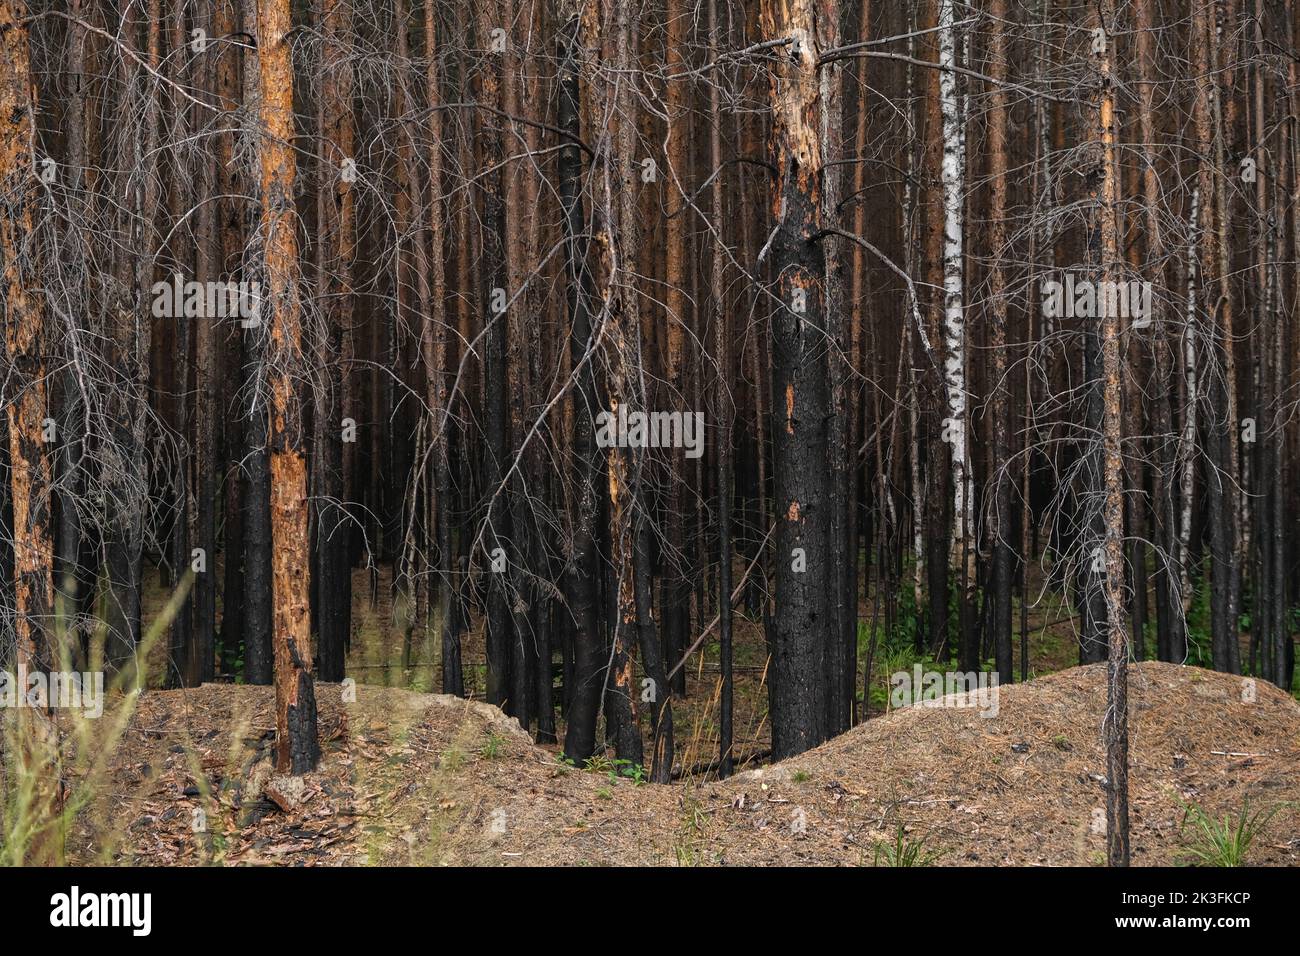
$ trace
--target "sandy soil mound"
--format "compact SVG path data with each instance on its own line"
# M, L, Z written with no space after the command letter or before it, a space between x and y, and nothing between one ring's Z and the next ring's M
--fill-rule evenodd
M920 844L919 856L939 865L1095 865L1104 860L1104 761L1099 742L1104 703L1104 666L1096 664L1001 689L996 718L968 708L915 708L887 714L795 759L719 782L641 785L602 769L566 767L492 706L453 698L358 685L355 702L342 703L338 685L318 687L325 755L320 770L295 783L271 774L272 689L222 685L144 694L111 766L111 780L79 818L69 854L75 861L162 864L412 864L543 865L872 864L887 844ZM1182 827L1186 803L1219 817L1242 808L1276 810L1251 849L1250 863L1300 865L1300 705L1271 686L1189 667L1144 662L1131 668L1131 782L1133 855L1136 865L1185 861L1193 830Z

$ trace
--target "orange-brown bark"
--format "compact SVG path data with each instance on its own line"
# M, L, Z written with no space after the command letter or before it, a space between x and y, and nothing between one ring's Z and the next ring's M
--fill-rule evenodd
M274 682L276 692L277 770L298 773L314 768L319 756L310 641L307 489L301 406L295 383L302 361L301 311L298 296L299 261L293 195L296 166L291 141L293 134L293 84L289 43L290 7L288 0L261 0L258 11L258 38L262 134L259 153L262 201L261 229L263 234L269 327L270 444Z
M15 666L19 694L27 688L27 673L52 664L53 546L50 519L51 464L42 436L42 422L47 416L43 352L46 344L45 311L39 288L39 257L33 236L37 185L32 166L34 143L33 117L35 96L32 86L24 3L0 0L0 155L0 193L8 207L0 220L0 258L3 268L5 359L7 367L0 371L9 433L11 495L13 511ZM59 819L54 773L48 764L54 753L48 725L40 711L18 709L20 742L15 755L16 777L34 786L25 811L18 816L28 824L23 833L7 832L12 856L29 863L60 863L60 842L50 831Z

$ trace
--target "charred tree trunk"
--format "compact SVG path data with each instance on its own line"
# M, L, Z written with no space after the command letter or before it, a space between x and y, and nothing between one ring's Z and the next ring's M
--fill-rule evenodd
M157 85L150 83L140 106L143 116L134 163L128 165L123 191L128 197L130 211L124 231L130 238L127 248L118 252L117 279L127 298L113 304L112 354L120 378L111 400L113 454L106 457L102 479L111 493L111 515L105 543L107 663L135 680L139 675L135 651L140 639L141 567L149 480L145 458L145 431L150 418L148 396L152 322L146 291L152 286L155 256L158 194L156 171L159 113ZM146 10L147 26L143 59L156 76L161 60L161 18L158 0L150 0ZM137 25L126 3L122 33L125 50L133 50ZM131 72L138 64L123 54L123 94L131 110Z
M1180 559L1175 501L1177 444L1169 396L1176 393L1175 369L1164 305L1158 297L1153 297L1153 347L1157 394L1153 395L1156 463L1153 472L1153 512L1156 541L1155 591L1157 623L1157 660L1182 662L1186 653L1185 626L1180 592L1178 564ZM1165 249L1160 216L1160 191L1157 164L1153 84L1157 75L1156 49L1151 0L1141 0L1136 6L1136 33L1140 82L1138 86L1138 130L1145 154L1142 172L1143 220L1146 258L1149 263L1162 263Z
M1007 240L1006 215L1007 189L1007 132L1008 114L1004 84L1008 65L1004 22L1007 17L1007 0L993 0L991 9L990 72L993 77L992 103L988 124L991 186L989 217L991 228L989 243L993 261L989 291L992 313L989 347L992 364L991 375L993 430L992 465L989 478L993 491L989 534L992 553L989 599L993 604L992 621L995 670L1001 681L1010 682L1013 672L1012 633L1012 587L1014 564L1010 461L1011 398L1007 373L1007 313L1006 280L1003 264Z
M216 658L216 619L218 464L216 454L217 384L221 375L215 319L208 317L195 328L194 475L195 546L199 549L201 571L196 571L193 586L192 651L190 658L192 683L199 684L213 680ZM205 200L214 194L218 173L213 159L205 155L199 162L197 181L202 202L196 213L196 274L202 283L220 280L221 244L215 204ZM217 69L210 59L200 57L196 65L203 90L217 90ZM213 6L204 6L196 22L209 36L217 30ZM191 127L197 127L205 120L191 103Z
M666 15L665 67L669 75L666 92L667 125L666 158L668 169L664 208L667 234L665 257L666 303L666 367L672 403L686 404L686 370L684 345L689 321L688 276L689 236L686 205L682 191L687 188L688 157L693 126L689 100L689 81L677 75L686 70L685 56L690 20L681 0L668 0ZM690 616L690 586L686 578L685 524L682 488L687 479L676 453L669 455L665 509L667 536L662 575L663 610L662 615L663 655L671 665L679 661L686 647ZM686 676L684 668L674 679L673 693L686 694Z
M635 197L636 112L630 84L612 82L604 75L595 84L594 102L610 112L614 135L613 149L606 149L603 157L604 201L597 203L594 232L609 338L605 351L609 391L606 406L611 424L626 410L644 410L645 395L641 385L641 328L636 269L639 235ZM643 749L637 704L639 697L635 675L634 650L638 636L636 542L637 514L636 487L644 473L645 451L612 442L607 457L609 551L615 614L606 690L606 705L617 757L634 765L643 764ZM616 0L612 10L613 23L602 53L602 66L620 76L630 76L637 25L631 0Z
M509 432L506 404L508 387L506 357L509 321L507 304L517 290L507 289L505 254L506 219L502 169L504 154L501 111L500 72L507 67L494 61L502 54L485 53L489 60L480 70L480 82L482 162L486 171L481 178L483 216L481 268L484 284L481 302L487 303L484 370L485 438L482 461L483 490L487 500L480 537L482 552L475 560L487 567L487 701L495 705L508 704L511 694L512 622L507 590L509 567L521 558L505 549L511 540L510 516L502 481L510 461ZM499 0L485 0L477 6L477 41L481 49L489 48L493 29L503 29Z
M316 288L321 325L315 336L318 376L313 413L312 472L314 519L313 584L318 644L317 671L322 681L342 681L345 671L345 651L350 634L352 604L350 551L352 525L344 503L343 458L344 430L342 349L353 320L354 291L352 287L356 225L354 177L346 163L355 163L355 133L353 117L353 79L348 47L353 15L351 0L338 0L321 16L322 46L318 100L318 127L321 140L317 195Z
M769 158L776 171L770 203L775 226L767 245L776 282L771 324L773 423L773 467L776 520L775 611L771 620L770 703L774 759L783 759L815 746L828 738L824 657L836 647L836 620L831 600L840 569L831 567L830 529L832 508L827 434L830 411L830 383L824 354L827 331L823 287L827 259L820 243L824 153L819 133L821 88L818 77L817 13L812 0L795 0L789 3L764 3L761 32L766 41L788 40L771 72L770 97L773 124Z
M599 460L594 440L594 421L599 409L594 368L594 339L590 309L591 276L587 268L587 229L582 200L582 155L580 150L579 95L580 20L575 2L559 35L559 125L566 135L559 157L559 193L563 216L566 285L570 357L574 380L572 452L576 471L576 512L573 519L566 572L567 591L573 627L573 686L566 685L568 699L564 755L579 764L594 754L597 717L600 707L603 665L599 594L600 563L595 532L600 510L598 494Z
M245 425L247 484L243 521L244 541L244 611L245 679L249 684L270 685L273 679L272 622L272 546L269 455L265 373L267 342L264 301L257 323L243 329L242 339L248 382L245 390L247 413ZM254 101L261 81L259 65L260 55L249 52L245 57L243 83L245 104ZM258 0L242 0L243 27L251 35L256 34L259 20ZM246 252L245 275L263 276L264 264ZM250 115L247 122L255 123L256 119ZM261 189L260 176L255 187Z
M710 155L715 178L712 185L710 211L713 223L711 290L714 313L714 349L717 366L714 405L717 422L717 443L718 549L719 559L718 602L721 685L720 693L718 777L730 777L734 767L733 734L734 689L732 631L731 455L732 451L731 425L734 412L728 389L731 362L724 295L723 194L721 147L721 90L715 81L710 88ZM708 0L709 59L716 61L720 45L716 0Z
M464 696L460 641L452 611L451 483L449 457L451 426L447 379L447 355L448 319L445 306L447 294L444 249L444 207L442 197L442 134L439 55L437 32L437 3L427 0L424 10L425 55L427 59L425 83L429 109L429 232L428 253L431 275L430 302L422 330L421 347L426 369L426 394L433 437L432 490L433 597L430 602L430 616L435 620L442 653L442 693Z

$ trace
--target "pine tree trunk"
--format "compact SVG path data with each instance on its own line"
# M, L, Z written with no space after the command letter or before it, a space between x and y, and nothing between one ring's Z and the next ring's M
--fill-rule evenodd
M710 214L713 224L711 291L714 313L714 359L717 364L714 406L716 415L719 579L719 651L721 678L719 713L719 753L718 778L731 776L734 764L733 741L733 658L732 635L731 452L731 425L734 413L728 390L731 367L724 295L723 200L720 87L715 73L715 81L710 87L710 160L716 176L712 185ZM716 61L720 45L716 0L708 0L709 60Z
M577 0L573 0L560 34L558 88L559 125L566 135L559 158L558 187L564 222L564 244L570 356L575 381L572 450L576 473L576 501L566 573L568 597L574 624L573 679L565 678L569 701L566 713L565 757L580 764L594 753L597 717L600 707L604 663L599 594L600 563L595 534L600 511L598 485L600 469L593 428L598 405L595 376L590 304L591 277L587 267L587 229L582 200L582 160L579 145L580 63L582 35Z
M425 84L429 110L429 204L430 210L428 256L431 272L430 306L422 328L421 348L426 370L426 394L433 436L432 494L433 502L434 597L430 603L430 615L436 606L438 635L442 653L442 693L464 696L460 641L453 619L452 559L450 530L451 494L449 447L452 426L449 406L447 376L448 363L446 299L447 295L444 250L444 216L442 167L443 143L437 31L437 3L427 0L424 7L425 54L427 61Z
M323 681L336 682L343 679L345 650L350 635L352 602L350 544L352 526L345 507L342 358L343 342L353 322L353 263L355 236L355 187L352 174L344 171L346 162L356 163L353 112L353 77L347 44L353 21L352 0L338 0L327 8L318 24L322 34L318 103L318 134L321 139L317 186L316 293L322 318L315 340L319 379L313 411L313 464L311 477L314 503L313 584L318 641L317 674Z
M195 330L195 426L194 488L196 537L194 543L202 552L204 570L196 573L193 589L193 631L192 676L195 684L211 681L214 675L215 655L216 583L218 571L216 560L217 466L216 452L217 386L221 373L216 342L217 327L214 319L199 322ZM196 238L196 277L203 282L220 280L221 239L217 227L217 209L211 202L204 201L197 211ZM218 173L213 159L205 155L200 160L197 180L200 197L213 196ZM200 86L208 91L216 90L216 69L211 60L200 59ZM203 7L198 22L207 35L215 31L215 4ZM194 115L190 126L196 126L204 120L191 105Z
M792 39L771 71L770 100L773 124L769 158L776 171L770 205L776 226L768 244L778 300L771 317L773 424L773 477L777 515L775 609L770 625L772 659L769 673L773 758L779 760L815 746L828 738L824 657L834 649L838 635L831 599L839 569L830 566L831 487L827 445L831 395L825 351L826 323L824 289L826 258L819 241L822 221L821 192L824 155L819 135L821 95L817 64L817 14L812 0L764 3L761 30L764 40Z
M510 543L510 516L501 482L510 457L509 432L506 407L507 387L506 355L509 315L504 306L518 290L507 288L505 258L506 215L501 167L504 154L501 128L502 118L489 110L501 110L500 72L505 66L494 62L501 54L484 53L487 61L480 70L480 100L488 109L477 113L481 131L482 161L483 230L480 273L485 287L480 301L488 305L484 370L485 436L482 464L483 490L487 503L481 537L481 552L473 559L487 568L487 701L500 706L511 698L511 619L506 584L510 562L518 563L520 557L507 553L505 546ZM493 29L503 28L499 0L485 0L477 5L477 42L481 50L488 49Z
M44 356L50 345L42 280L42 255L36 231L39 213L38 181L31 162L35 154L35 96L28 44L27 11L23 0L0 0L0 179L0 195L5 196L6 212L0 219L0 265L3 269L5 361L0 373L8 428L9 478L12 508L14 664L17 692L26 693L28 674L63 666L54 628L53 541L51 523L52 464L42 433L48 412ZM27 817L27 846L19 842L6 848L13 859L36 866L62 863L62 836L54 829L60 822L55 770L46 763L57 747L47 715L37 708L18 708L16 753L6 755L6 774L31 789L23 815ZM6 819L6 837L16 835Z
M1128 776L1128 646L1124 615L1123 490L1121 440L1121 369L1119 317L1108 308L1098 320L1101 358L1103 484L1101 488L1105 529L1104 546L1106 627L1108 655L1106 717L1102 728L1107 757L1107 829L1108 861L1111 866L1129 865ZM1116 126L1112 56L1117 30L1113 0L1101 0L1096 27L1106 33L1101 51L1095 54L1099 82L1097 129L1101 145L1100 240L1103 282L1117 281L1121 266L1117 218L1118 189L1115 158Z
M687 69L685 54L691 16L684 8L682 0L668 0L666 14L665 67L669 78L666 84L667 135L666 160L669 168L666 176L664 210L667 233L665 256L666 306L666 367L672 403L686 403L686 369L684 345L692 304L688 298L689 214L682 192L689 187L687 163L692 129L689 78L676 76ZM685 529L682 488L686 478L679 453L670 452L665 509L667 547L662 564L662 619L664 655L671 665L680 660L686 648L690 606L690 588L686 579ZM686 689L686 672L682 669L673 690L684 696Z
M140 676L135 652L140 639L141 571L146 503L149 479L145 456L145 429L148 422L148 387L152 321L146 292L153 285L158 197L156 172L159 116L158 86L150 83L141 108L143 125L134 162L128 163L123 186L128 212L123 230L130 237L126 248L118 252L117 276L120 289L129 290L126 301L115 302L112 335L112 360L120 376L110 400L114 454L102 457L104 486L111 490L113 514L105 542L107 662L133 682ZM156 73L161 63L160 44L161 18L158 0L150 0L146 12L146 44L142 59ZM122 38L124 49L134 51L136 22L130 16L132 4L124 3ZM129 72L139 67L124 54L123 106L132 111Z
M535 646L530 611L534 598L526 570L533 547L525 467L518 454L528 430L525 406L529 392L529 363L526 359L526 325L540 320L538 314L526 314L529 300L524 287L529 280L524 219L526 191L521 180L527 168L513 162L506 177L505 257L507 284L506 365L509 421L508 440L510 473L502 490L510 513L509 562L508 580L511 620L509 705L506 709L526 731L531 724L535 686ZM523 64L518 52L521 40L519 31L507 25L507 45L501 75L501 106L512 117L520 113L519 78ZM509 25L515 21L513 0L497 0L502 23ZM506 129L510 144L522 139L518 125L511 123Z
M636 271L639 237L635 198L636 110L630 84L605 81L600 84L608 94L603 103L613 110L614 145L604 168L606 205L598 204L595 238L609 319L609 343L606 349L609 393L606 405L611 421L617 421L622 409L644 412L645 396L640 386L641 330ZM639 505L636 490L642 479L645 451L613 444L607 456L610 562L615 600L610 672L606 685L607 710L613 725L616 757L635 765L643 762L633 650L639 633L636 597L637 571L634 552ZM619 76L630 76L637 25L631 0L616 0L612 10L613 26L607 65Z
M1164 304L1159 296L1153 296L1152 334L1157 393L1153 396L1157 459L1153 471L1153 514L1156 533L1156 560L1157 659L1165 661L1181 661L1186 651L1178 569L1180 554L1174 494L1177 444L1170 402L1176 386L1170 327L1166 324ZM1143 217L1146 262L1163 263L1165 250L1160 214L1160 190L1157 163L1153 86L1158 68L1151 0L1141 0L1136 6L1135 28L1139 62L1138 107L1138 134L1145 153L1142 174ZM1161 270L1147 279L1156 282L1162 277L1163 267L1155 267Z
M13 509L14 593L17 687L26 688L26 673L57 665L53 623L53 546L51 520L52 465L42 431L48 413L44 356L49 345L41 280L41 259L35 227L39 217L37 182L31 160L35 153L33 117L36 107L28 48L27 10L21 0L0 0L0 104L4 121L0 128L0 192L10 205L0 221L0 254L3 258L5 305L5 405L8 427L11 501Z
M993 431L992 468L989 481L993 489L990 535L993 554L989 591L994 608L992 618L995 671L1004 682L1012 680L1012 581L1014 565L1009 433L1011 426L1009 382L1007 376L1007 317L1006 278L1002 263L1007 252L1006 204L1007 196L1007 116L1006 93L1001 84L1007 74L1007 43L1003 24L1007 16L1007 0L994 0L990 12L990 73L995 79L987 131L991 182L989 217L991 228L989 243L993 262L989 282L992 316L989 346L992 363L991 375Z
M267 411L265 390L266 342L266 305L263 301L259 324L243 329L244 364L250 381L246 391L248 399L245 424L247 484L243 525L244 535L244 607L245 679L249 684L270 685L273 680L272 619L272 545ZM259 53L247 52L244 62L244 104L255 102L260 82ZM258 22L258 0L242 0L243 30L251 35L256 35ZM244 244L245 276L260 276L259 282L265 283L264 269ZM257 124L257 119L250 108L246 116L246 123ZM248 188L261 190L260 178ZM248 131L251 136L258 136L256 126Z
M270 494L272 540L273 646L276 707L276 767L279 772L301 773L315 769L320 754L313 681L309 609L309 577L308 496L301 401L296 390L303 368L299 260L294 201L296 162L293 147L293 75L288 35L291 25L290 0L259 0L257 31L259 58L259 157L262 237L265 273L264 318L269 322L267 364L269 402Z

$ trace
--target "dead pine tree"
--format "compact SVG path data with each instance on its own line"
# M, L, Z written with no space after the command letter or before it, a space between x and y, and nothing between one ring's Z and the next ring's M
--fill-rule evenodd
M264 322L242 330L243 357L249 372L244 407L239 413L246 416L241 462L247 476L242 526L244 553L241 597L244 617L241 629L244 642L245 678L249 683L267 685L273 683L272 614L272 549L269 458L267 448L267 417L264 374L267 347ZM245 50L242 75L243 99L249 105L255 100L261 82L258 50ZM241 0L242 29L251 35L256 32L259 15L258 0ZM252 243L241 244L245 275L260 275L264 270ZM255 110L247 109L245 115L246 135L257 137ZM251 170L245 190L260 189L262 184L259 171ZM233 232L232 240L237 243L256 228L256 220L247 222L244 232Z
M1155 600L1157 623L1157 659L1167 661L1181 661L1187 652L1177 566L1180 557L1174 493L1177 445L1171 400L1177 392L1176 369L1172 348L1177 341L1166 321L1167 310L1159 298L1153 298L1153 362L1156 379L1155 393L1152 398L1157 460L1153 469L1153 523L1156 534ZM1145 155L1141 173L1143 238L1148 269L1155 282L1163 278L1165 237L1160 215L1159 160L1155 111L1155 80L1159 68L1152 0L1138 0L1135 6L1135 26L1137 53L1138 134Z
M1195 134L1201 224L1198 270L1205 347L1204 392L1207 413L1204 431L1210 557L1209 578L1215 600L1211 602L1212 658L1216 670L1238 670L1236 597L1239 579L1236 533L1236 430L1235 375L1233 370L1232 305L1223 221L1228 207L1223 195L1227 187L1217 172L1219 89L1213 70L1217 45L1210 3L1195 3L1188 37L1194 80L1193 122Z
M217 535L216 398L220 373L215 322L200 322L195 330L194 463L194 490L195 546L200 550L193 588L193 648L187 659L191 670L187 683L194 685L213 680L216 654L215 632L217 567L215 561ZM214 203L203 202L196 213L195 239L197 246L195 253L196 273L201 282L219 279L220 237L217 227L217 209ZM213 194L218 175L213 157L205 153L197 162L197 188L203 198ZM195 67L204 91L215 90L217 73L214 57L199 57ZM210 35L215 29L215 4L204 8L198 17L199 27ZM192 129L204 121L204 111L189 103ZM182 558L194 566L189 552Z
M509 511L508 584L510 597L509 688L509 711L526 731L531 725L536 695L536 638L530 611L537 601L531 579L537 568L529 567L534 535L530 514L526 464L515 452L522 446L528 430L527 415L529 363L525 357L528 324L540 319L530 308L529 288L533 286L528 264L525 208L527 190L523 179L531 173L525 164L507 160L504 195L507 212L504 239L507 303L505 379L501 383L508 397L507 423L508 471L501 491ZM526 55L520 50L526 39L516 27L514 0L496 0L506 32L501 60L501 106L505 116L518 116L521 109L520 73L525 69ZM514 143L527 141L518 125L502 118L502 140L508 155L515 151Z
M303 367L299 258L294 201L296 161L293 149L293 75L289 34L291 26L290 0L259 0L257 22L259 61L258 109L261 129L258 144L263 254L266 284L263 314L269 322L268 354L270 481L272 536L272 637L276 707L276 769L297 774L314 769L320 754L314 686L309 615L309 573L308 498L302 406L297 390Z
M434 595L429 605L438 609L438 637L442 650L442 692L464 696L460 641L452 615L451 521L451 479L448 453L451 425L447 380L448 317L445 305L447 287L444 254L444 217L442 162L443 143L437 31L437 5L431 0L424 5L424 25L426 68L425 85L428 99L429 171L429 236L427 257L430 271L429 306L421 330L421 356L426 365L426 395L433 437L432 519L430 523L434 554Z
M830 411L829 365L824 359L826 332L824 284L826 259L820 240L822 213L820 193L825 170L819 123L821 88L818 76L817 7L809 0L765 2L761 18L763 40L779 44L770 71L769 90L772 125L769 160L775 169L771 197L772 229L764 251L776 280L770 310L773 473L776 508L775 559L775 610L770 622L770 697L773 758L782 759L816 746L828 737L824 656L833 651L837 634L831 601L838 569L831 568L830 501L827 424Z
M681 0L668 0L666 10L665 68L669 76L666 85L666 157L668 172L664 201L667 237L665 256L666 306L666 369L674 401L686 402L686 368L684 347L689 320L688 277L687 273L689 232L684 197L678 183L686 178L692 119L688 78L683 76L690 19ZM685 536L682 487L687 475L677 455L669 456L668 486L665 505L667 529L667 551L663 566L663 648L670 665L680 659L686 646L690 615L690 587L682 567L685 560ZM683 669L675 679L674 693L686 694L686 675Z
M634 411L643 406L644 393L640 386L640 324L636 282L637 240L634 150L636 127L633 96L628 82L614 82L614 75L629 75L636 25L631 0L617 0L609 14L612 24L602 24L602 12L588 4L589 42L601 44L600 73L593 83L592 116L612 116L613 142L604 138L593 221L598 283L609 319L606 355L608 399L605 406L611 423L616 423L622 406ZM606 712L617 758L638 766L644 760L637 708L634 649L639 632L636 593L636 488L645 451L613 444L607 452L607 478L610 563L613 569L614 606L605 690Z
M989 348L992 365L990 387L993 391L993 472L989 478L993 485L990 537L993 554L988 597L993 603L992 621L995 670L1003 681L1010 682L1013 674L1012 637L1012 584L1016 557L1013 550L1012 495L1012 475L1006 470L1010 457L1011 400L1007 369L1007 308L1006 275L1003 256L1007 238L1007 95L1003 84L1008 69L1005 21L1007 17L1007 0L993 0L991 8L990 72L994 80L988 128L991 186L989 210L991 233L989 242L993 262L990 278L991 319Z
M718 580L718 610L720 651L719 778L730 776L734 765L733 738L734 685L732 617L731 470L731 422L734 413L728 388L730 357L724 291L725 250L723 236L723 187L721 139L721 84L717 77L710 87L710 160L715 173L711 189L710 212L712 223L711 293L714 311L714 357L717 364L714 413L717 417L717 453L716 457L719 567ZM716 0L708 0L709 55L711 61L717 61L720 39Z
M1102 487L1098 489L1104 523L1103 555L1107 646L1107 707L1103 731L1107 762L1107 833L1108 861L1111 866L1129 865L1128 772L1128 637L1124 616L1124 501L1121 441L1121 374L1119 317L1114 309L1104 309L1096 322L1100 354L1102 425L1101 429ZM1100 0L1093 36L1093 65L1096 72L1096 131L1100 144L1100 174L1099 221L1102 289L1119 279L1121 266L1117 215L1118 189L1115 155L1116 145L1115 84L1113 70L1113 38L1116 26L1113 0Z
M48 334L37 237L39 185L35 169L35 96L31 72L25 4L20 0L0 0L0 165L0 265L3 269L4 366L0 370L8 430L13 545L15 664L17 687L27 688L27 674L53 666L53 543L50 519L52 467L43 432L48 413L44 360ZM26 706L17 710L19 742L13 772L34 789L28 796L30 832L2 834L20 860L36 864L61 862L61 841L48 828L59 820L48 760L53 753L49 722L42 711Z
M311 479L314 499L313 583L318 642L317 668L321 680L335 682L343 679L345 650L349 637L352 610L350 540L351 525L343 501L344 493L343 342L351 334L356 221L355 128L352 106L354 80L348 45L353 15L352 0L331 3L319 19L322 41L318 78L317 129L321 141L317 180L316 294L321 317L314 341L319 378L314 394Z
M557 189L563 216L566 305L569 324L569 350L574 379L571 446L577 484L566 553L566 594L572 618L572 686L568 688L564 755L579 764L593 755L604 665L599 607L599 556L596 528L600 513L599 483L600 461L594 438L594 422L598 406L593 350L591 274L587 267L587 228L582 195L583 154L580 136L580 77L583 33L580 0L569 0L563 9L558 46L558 119L564 138L559 156Z
M145 6L144 50L136 52L139 23L132 16L134 4L123 1L120 60L122 111L127 115L138 113L142 127L132 139L132 158L119 172L121 194L130 198L121 208L119 228L128 241L115 251L114 273L119 296L113 307L108 348L117 380L109 396L113 453L100 456L102 480L114 500L103 547L104 581L102 604L109 638L105 656L112 667L128 675L143 676L136 652L140 640L142 572L149 478L145 435L152 417L149 399L150 360L153 324L147 291L152 287L156 257L159 180L157 175L160 114L159 83L148 82L139 90L133 74L146 65L151 78L158 75L161 62L161 14L158 0L152 0Z
M510 303L517 290L507 289L505 251L507 213L503 183L504 147L501 83L504 49L498 45L507 25L501 23L504 0L485 0L476 6L476 40L485 60L478 70L480 111L475 115L481 141L483 223L480 274L484 281L483 301L488 304L483 363L485 438L482 453L483 486L487 497L479 552L474 562L487 564L487 700L513 714L514 704L511 695L511 616L508 595L508 566L519 557L504 548L510 541L510 516L501 482L509 463L509 423L507 417L507 346Z

